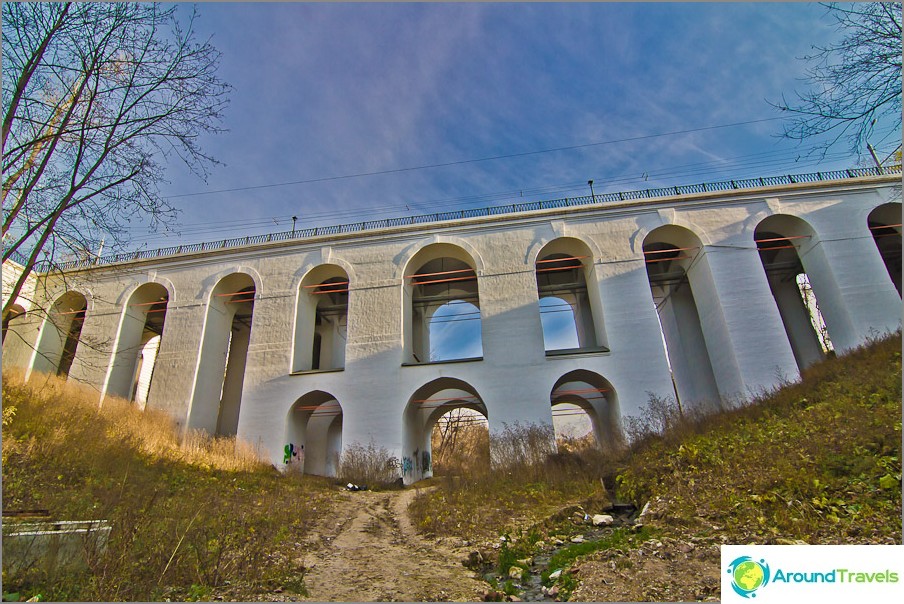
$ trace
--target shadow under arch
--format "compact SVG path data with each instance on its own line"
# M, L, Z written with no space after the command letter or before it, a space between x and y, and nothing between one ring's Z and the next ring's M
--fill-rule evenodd
M899 297L902 293L902 203L889 202L876 207L868 215L867 224L888 273L897 290Z
M327 392L318 390L309 392L297 399L287 413L283 465L286 470L308 474L333 477L337 475L342 447L342 409L337 399Z
M146 282L135 288L128 297L124 304L117 337L103 396L112 395L134 401L142 406L147 403L155 362L164 329L170 295L170 291L162 284L154 282Z
M235 272L221 278L211 290L202 334L200 350L186 428L203 430L209 434L231 436L237 434L247 353L250 342L254 305L257 294L255 282L252 276L244 272Z
M28 378L32 371L67 377L75 357L81 336L81 332L88 308L88 300L84 294L75 290L69 290L57 298L52 305L43 323L35 349L34 360L27 374Z
M557 406L567 404L579 407L589 418L593 435L599 448L604 451L612 451L622 447L625 441L621 426L621 417L617 394L611 383L601 375L589 370L579 369L564 374L556 381L550 393L550 401L555 420Z
M673 376L679 401L690 406L722 408L726 399L738 394L741 382L713 277L706 258L704 244L696 234L681 226L665 225L649 231L642 244L646 269L669 363Z
M821 360L834 349L831 341L830 330L821 311L819 301L827 291L837 290L833 277L819 269L828 266L822 247L818 245L818 237L811 225L799 217L785 214L775 214L765 218L756 225L753 236L771 292L776 304L798 368L802 370ZM808 264L814 272L807 270Z
M433 380L417 389L409 398L403 413L403 447L401 463L401 471L404 484L408 484L433 476L431 438L433 427L440 417L457 408L465 408L475 411L488 418L487 408L477 391L469 383L456 378L442 377Z

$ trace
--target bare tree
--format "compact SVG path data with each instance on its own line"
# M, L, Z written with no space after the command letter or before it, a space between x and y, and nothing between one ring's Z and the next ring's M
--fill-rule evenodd
M153 225L166 224L175 217L175 209L159 195L158 185L164 181L163 163L176 156L203 179L216 160L203 152L197 139L204 133L218 132L230 87L216 76L220 53L207 41L197 42L193 28L197 13L181 17L176 8L142 3L14 3L3 3L3 109L2 146L3 260L15 258L25 268L2 304L5 319L39 260L50 269L63 254L82 256L105 242L111 252L128 241L126 226L133 221L149 221Z
M801 140L824 134L831 135L820 148L824 150L844 138L854 152L861 153L881 120L888 120L898 126L893 138L900 139L902 86L902 16L900 3L860 3L840 5L832 2L826 6L842 36L838 41L824 47L814 47L814 53L802 58L810 64L805 81L811 86L807 92L797 94L797 103L790 103L784 98L773 106L793 114L784 127L784 137Z

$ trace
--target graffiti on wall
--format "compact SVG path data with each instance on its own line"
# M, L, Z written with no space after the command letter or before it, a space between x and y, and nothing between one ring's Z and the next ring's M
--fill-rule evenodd
M417 448L413 453L411 457L403 457L401 463L401 470L403 475L410 475L416 473L421 475L426 472L430 472L432 468L432 461L430 451L421 451Z
M284 464L287 465L300 458L300 453L303 452L304 445L300 445L297 449L293 443L287 443L284 448Z

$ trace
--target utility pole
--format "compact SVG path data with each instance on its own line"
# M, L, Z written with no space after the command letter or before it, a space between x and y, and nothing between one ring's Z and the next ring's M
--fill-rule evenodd
M292 216L293 225L292 230L292 234L294 238L296 227L297 216Z
M592 201L595 201L595 196L593 188L593 180L588 180L588 184L590 188L591 192Z
M875 150L870 143L867 143L867 148L875 163L878 170L879 174L884 174L883 168L876 154Z

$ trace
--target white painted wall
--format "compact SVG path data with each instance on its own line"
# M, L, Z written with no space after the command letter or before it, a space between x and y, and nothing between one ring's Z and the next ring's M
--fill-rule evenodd
M239 437L262 447L280 467L288 437L305 437L306 464L320 473L333 471L335 452L342 445L373 441L401 459L412 455L418 438L405 434L404 411L418 389L438 378L454 378L467 384L485 406L491 431L515 422L552 423L550 393L561 376L578 369L590 371L611 383L618 406L613 418L638 416L650 396L670 397L674 392L648 281L642 248L645 236L659 226L675 223L701 239L703 262L691 270L708 272L692 283L703 336L688 340L691 356L708 347L719 392L728 399L775 386L782 377L797 377L797 364L752 239L756 224L774 213L790 214L807 222L818 236L822 254L806 270L829 275L834 283L820 303L826 318L840 325L839 352L863 342L870 334L898 328L902 303L872 240L865 218L873 208L890 201L901 203L897 177L871 177L862 179L585 206L395 228L153 259L69 273L65 283L91 300L82 333L98 346L80 346L70 376L103 387L128 292L145 282L161 283L169 293L166 323L146 404L168 411L178 422L214 430L217 409L192 410L192 402L219 397L226 357L214 355L198 364L203 341L222 340L231 318L209 300L221 280L241 271L241 284L254 283L253 323L247 346L236 429ZM437 242L460 248L474 261L478 277L483 360L411 365L405 347L410 348L404 277L419 250ZM540 249L562 236L583 242L592 253L592 279L588 279L597 332L611 351L546 356L540 320L535 265ZM296 333L306 332L296 324L300 286L310 270L325 264L340 266L350 281L344 367L338 370L293 372ZM311 421L302 429L288 428L289 411L301 397L318 390L341 405L341 421ZM49 280L46 300L53 300L66 290L61 282ZM673 320L676 331L687 330L679 314ZM199 372L205 363L217 365L207 373Z

